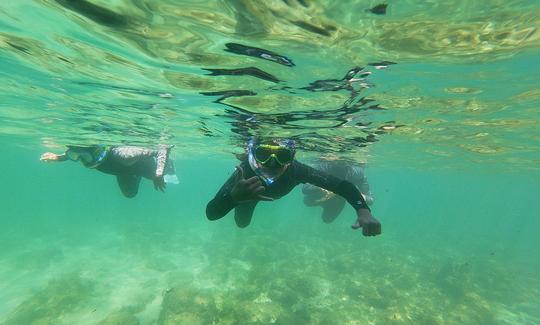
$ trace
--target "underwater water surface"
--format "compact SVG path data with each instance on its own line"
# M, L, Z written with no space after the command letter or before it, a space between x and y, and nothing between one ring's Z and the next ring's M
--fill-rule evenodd
M539 4L534 1L402 1L398 2L350 1L270 1L44 0L1 2L0 11L0 142L5 156L0 163L0 324L540 324L540 82ZM254 136L292 138L298 145L297 160L311 164L321 158L346 160L363 165L374 199L371 212L382 222L382 235L369 238L350 228L356 216L348 205L333 223L322 222L320 208L304 206L301 186L277 202L260 202L249 228L237 228L231 214L215 222L205 217L205 206L233 171L248 140ZM136 198L123 198L114 178L75 162L45 163L38 159L46 151L62 153L67 145L173 145L172 154L180 184L169 184L164 194L155 191L150 180L143 179Z

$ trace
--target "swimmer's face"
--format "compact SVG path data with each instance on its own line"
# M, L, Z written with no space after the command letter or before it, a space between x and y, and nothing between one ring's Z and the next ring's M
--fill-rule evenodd
M290 165L290 163L288 164L282 165L278 163L274 159L265 164L260 164L260 169L262 172L266 177L274 179L280 177Z

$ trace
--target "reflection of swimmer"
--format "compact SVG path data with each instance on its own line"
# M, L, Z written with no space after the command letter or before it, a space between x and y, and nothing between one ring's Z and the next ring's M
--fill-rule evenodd
M331 79L317 80L311 83L307 86L299 89L303 89L314 92L325 91L336 91L343 90L354 91L353 83L358 82L364 82L369 75L371 75L371 72L365 70L361 67L354 67L346 73L344 77L340 79Z
M90 146L68 146L64 154L56 154L49 152L42 154L40 160L47 162L57 162L69 160L76 161L80 161L85 167L95 169L104 173L115 175L119 186L124 196L130 198L135 197L138 192L140 181L142 177L153 180L154 186L156 190L164 191L166 186L166 182L177 183L177 180L173 163L169 158L171 146L160 145L158 150L154 150L132 146L117 146L109 147L97 145Z
M283 65L291 67L296 65L288 58L271 51L259 48L249 46L236 43L227 43L224 45L228 48L224 50L236 54L250 56L267 60Z
M373 204L373 197L366 179L363 166L346 161L340 160L321 160L315 166L317 169L338 178L345 179L349 181L357 187L368 205ZM345 204L345 199L331 192L319 187L309 184L305 184L302 189L304 196L304 203L308 206L319 206L323 208L322 217L323 221L327 223L334 221L344 208Z
M203 69L209 71L211 76L220 76L231 75L235 76L244 75L252 76L260 79L277 83L281 80L271 74L264 71L258 68L254 67L246 67L248 68L226 69L215 69L205 68Z
M281 197L287 194L297 185L301 183L309 183L337 194L345 198L356 211L357 219L352 229L363 228L363 235L368 236L374 236L381 233L381 225L372 215L366 202L356 186L349 182L303 164L294 159L295 151L295 143L291 140L273 140L263 141L254 139L248 144L247 156L232 175L221 188L213 199L207 204L206 213L209 220L216 220L222 218L231 210L235 208L235 220L238 227L245 227L250 224L255 207L259 201L270 201Z
M370 9L366 9L366 11L379 15L385 15L386 13L387 8L388 4L380 4L375 6Z

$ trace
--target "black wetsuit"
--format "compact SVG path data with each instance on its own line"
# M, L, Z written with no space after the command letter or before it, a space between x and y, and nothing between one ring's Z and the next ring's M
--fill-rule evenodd
M342 180L294 160L284 173L270 185L260 194L265 196L277 199L289 193L293 188L301 183L309 183L333 192L345 198L354 209L357 210L362 208L369 209L365 201L356 186L346 180ZM251 221L254 209L259 201L253 201L237 204L233 201L230 195L232 189L237 181L240 172L236 170L221 188L213 199L207 204L206 213L209 220L216 220L225 216L231 209L235 208L235 218L236 224L240 227L247 227ZM245 179L256 176L246 159L241 165Z

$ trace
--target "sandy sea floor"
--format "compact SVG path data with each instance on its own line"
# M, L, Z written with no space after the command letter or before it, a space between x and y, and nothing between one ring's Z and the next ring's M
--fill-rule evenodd
M540 311L534 302L540 295L539 279L527 265L505 263L504 250L490 250L480 244L471 251L443 246L421 244L427 238L399 238L394 234L387 234L384 241L371 241L358 238L359 233L342 231L345 222L327 226L316 224L296 232L287 225L266 228L264 223L248 231L239 231L230 226L231 219L224 228L192 230L137 226L96 228L83 232L29 239L12 233L2 240L17 247L2 253L0 268L0 322L6 324L324 324L535 324L540 322ZM399 244L406 239L407 245Z

